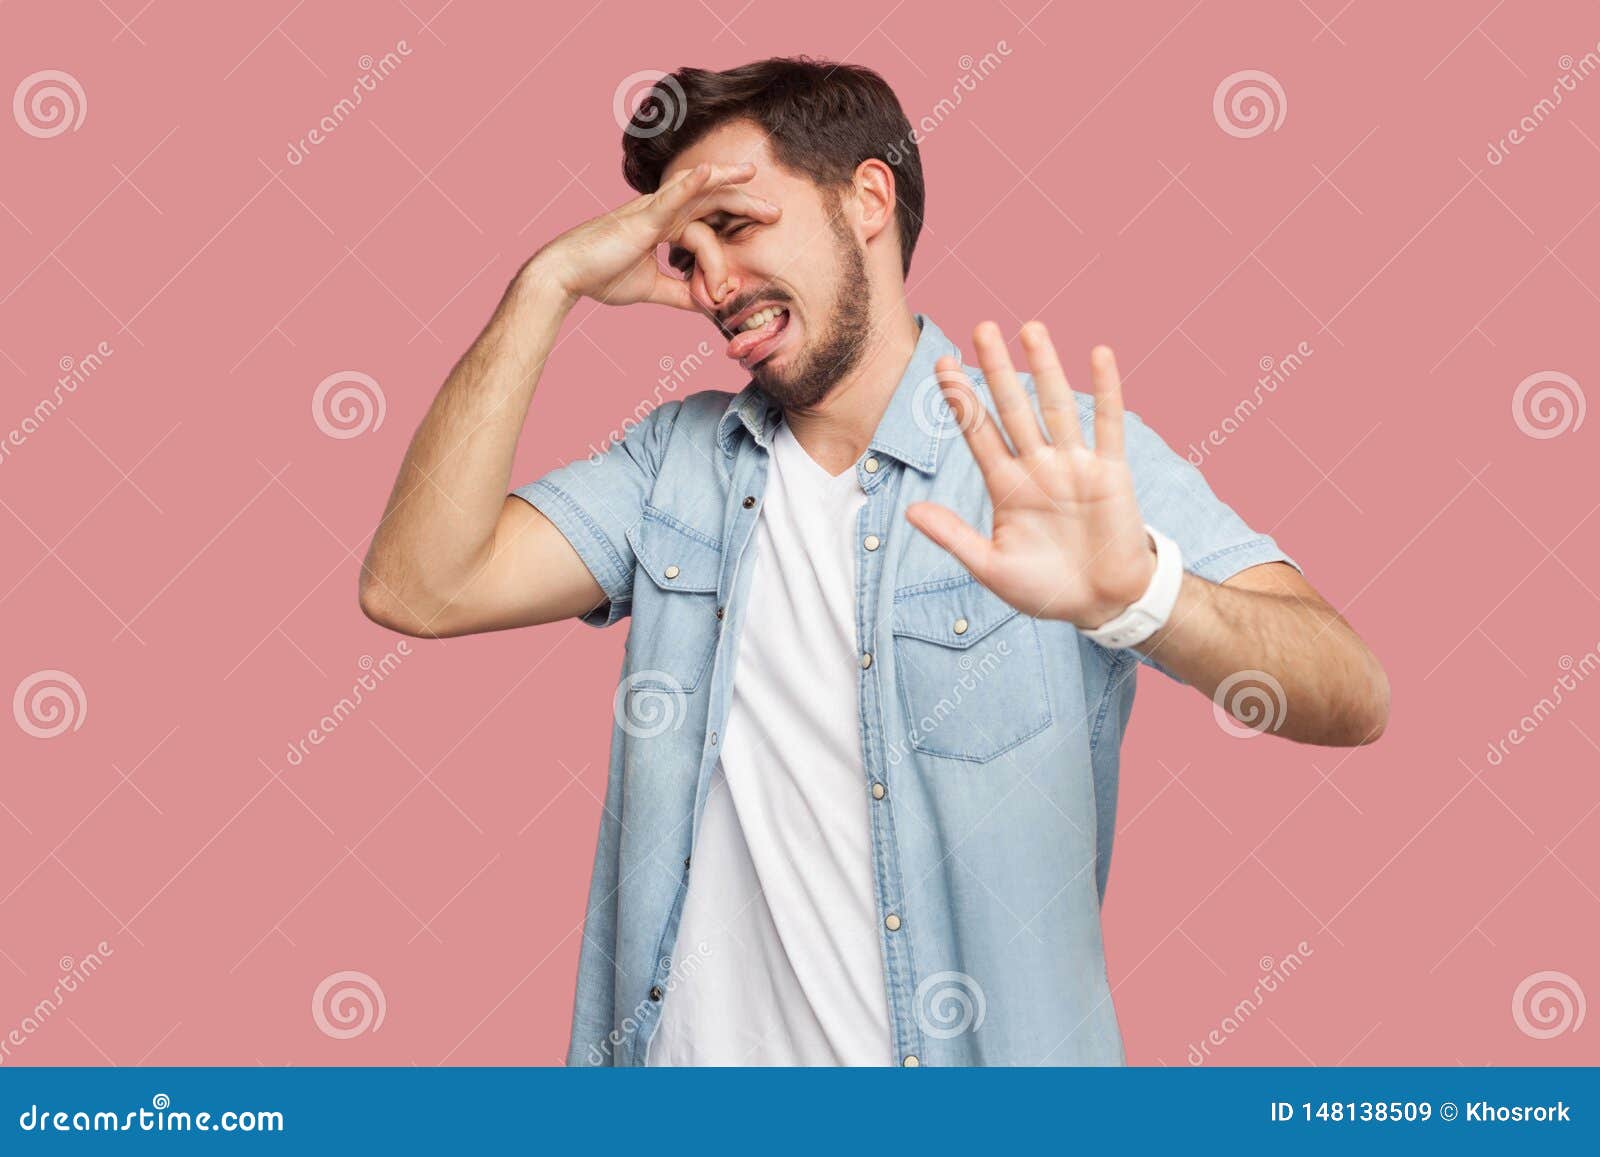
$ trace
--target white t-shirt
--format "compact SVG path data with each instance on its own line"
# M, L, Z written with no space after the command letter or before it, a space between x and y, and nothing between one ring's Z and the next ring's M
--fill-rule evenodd
M855 581L858 513L866 500L853 468L830 477L782 423L774 436L768 488L747 561L754 565L721 754L705 804L659 1026L647 1052L650 1065L888 1065L893 1057L872 870L868 787L860 745Z

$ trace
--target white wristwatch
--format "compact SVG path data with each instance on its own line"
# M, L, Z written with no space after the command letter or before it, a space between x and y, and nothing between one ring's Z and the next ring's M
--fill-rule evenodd
M1143 595L1121 613L1099 627L1080 630L1087 638L1109 649L1125 649L1144 641L1166 624L1178 597L1183 573L1181 552L1177 543L1146 523L1145 529L1155 546L1157 554L1156 569Z

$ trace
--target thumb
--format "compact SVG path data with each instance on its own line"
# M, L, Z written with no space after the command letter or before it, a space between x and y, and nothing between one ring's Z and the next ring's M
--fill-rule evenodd
M905 515L908 522L952 555L976 577L982 582L991 562L994 547L993 542L970 526L956 513L945 506L928 502L915 502L906 507Z
M655 280L646 300L652 303L688 311L699 312L699 308L692 295L688 282L672 276L657 267Z

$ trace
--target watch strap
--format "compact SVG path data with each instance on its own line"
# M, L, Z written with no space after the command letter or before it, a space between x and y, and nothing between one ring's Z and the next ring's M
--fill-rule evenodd
M1094 642L1109 649L1124 649L1143 642L1166 624L1176 603L1182 580L1183 570L1181 551L1177 543L1146 523L1145 529L1156 549L1156 568L1143 595L1118 615L1096 628L1081 629L1081 633Z

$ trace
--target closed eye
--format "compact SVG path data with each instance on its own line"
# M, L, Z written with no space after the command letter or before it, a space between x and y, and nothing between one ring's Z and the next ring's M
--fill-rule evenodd
M727 217L713 227L720 241L733 241L743 238L760 223L745 218ZM696 260L692 251L680 246L670 246L668 253L668 264L686 277L692 275L696 265Z

